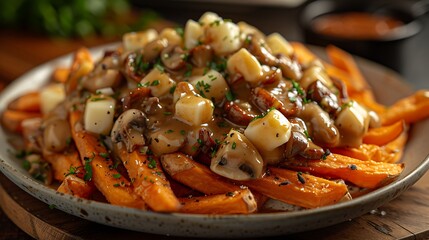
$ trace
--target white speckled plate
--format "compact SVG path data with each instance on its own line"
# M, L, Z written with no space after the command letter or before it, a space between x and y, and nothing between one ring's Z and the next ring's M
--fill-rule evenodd
M8 143L6 134L0 128L0 170L19 187L47 204L53 204L59 209L76 216L100 223L121 228L157 234L181 236L222 237L251 237L279 235L315 229L338 223L364 214L382 205L398 196L418 180L429 168L429 163L427 143L429 142L429 120L417 124L412 127L409 141L403 159L406 165L405 169L400 178L391 184L354 200L330 206L309 210L280 213L270 213L247 215L230 215L226 216L212 215L166 214L115 206L103 203L79 199L74 197L58 193L34 180L21 167L21 163L7 152L12 148ZM381 66L358 58L358 63L364 74L370 82L381 102L390 104L399 98L411 93L410 89L403 83L398 75ZM71 54L64 57L51 61L34 69L21 77L3 91L0 97L0 112L4 109L11 100L25 92L38 89L45 83L56 66L69 64L71 60ZM91 50L95 56L100 56L105 46ZM112 48L113 44L106 48ZM321 52L319 48L317 52Z

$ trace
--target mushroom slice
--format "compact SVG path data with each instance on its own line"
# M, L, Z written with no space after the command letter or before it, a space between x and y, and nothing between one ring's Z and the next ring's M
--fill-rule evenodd
M315 102L310 102L312 103L305 104L302 111L299 113L298 117L305 121L308 129L308 131L313 140L315 144L325 147L335 147L339 145L340 139L340 135L338 130L333 121L330 117L328 113L322 110Z
M145 145L144 131L146 127L147 118L143 112L139 110L135 109L129 109L121 114L115 123L112 129L111 134L111 139L114 144L119 148L123 147L119 144L124 144L128 152L131 152L138 147Z
M215 155L211 160L211 170L216 173L227 178L237 180L246 180L260 178L265 171L265 165L260 154L249 140L241 133L235 130L231 130L227 135Z
M160 54L168 45L168 40L164 38L160 39L156 39L148 43L147 44L143 49L143 54L144 52L143 59L144 61L149 62L154 61Z
M171 45L162 50L161 55L161 60L164 65L169 69L173 70L177 70L183 68L186 64L185 60L186 54L184 50L179 46L173 45Z
M190 51L191 57L191 62L197 67L206 67L212 59L214 55L213 50L210 45L200 45L195 47Z

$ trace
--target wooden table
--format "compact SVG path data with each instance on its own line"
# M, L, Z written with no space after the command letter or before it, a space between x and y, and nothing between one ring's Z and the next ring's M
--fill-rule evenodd
M379 208L375 214L368 214L350 221L326 228L288 236L292 239L314 239L316 235L318 239L429 239L429 173L427 173L417 184L393 201ZM0 211L0 239L29 239L30 237L11 222L6 215L15 221L17 225L33 237L42 237L39 227L42 223L54 226L62 226L55 229L60 233L64 233L63 237L68 238L80 237L94 239L102 236L117 237L125 237L129 239L167 239L167 237L121 230L78 219L57 210L52 210L45 204L33 198L8 181L4 176L0 174L0 182L3 187L2 194L0 190L0 200L8 204L1 205L5 212ZM0 81L0 89L19 76L30 69L44 62L61 55L73 51L82 46L93 46L113 41L117 39L96 39L73 41L58 39L48 39L41 37L24 35L8 32L0 31ZM28 210L34 214L22 216L11 210L13 208ZM25 221L18 217L28 217ZM31 224L26 223L31 218ZM43 228L48 232L48 228ZM65 224L68 220L69 224Z

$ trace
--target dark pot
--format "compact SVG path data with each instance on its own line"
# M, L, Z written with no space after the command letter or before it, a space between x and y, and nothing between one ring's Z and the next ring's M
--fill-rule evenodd
M323 46L332 44L354 54L367 58L385 65L402 73L406 60L405 53L406 45L410 43L410 40L420 33L422 26L422 22L417 18L426 11L419 9L415 9L417 2L403 1L394 2L390 1L355 1L333 0L319 0L307 4L303 9L300 15L300 22L304 31L304 37L306 42L311 44ZM321 34L315 31L312 23L316 18L326 14L343 13L346 12L363 12L378 13L389 16L404 22L404 25L399 27L397 31L392 34L387 35L376 40L359 40L340 38Z

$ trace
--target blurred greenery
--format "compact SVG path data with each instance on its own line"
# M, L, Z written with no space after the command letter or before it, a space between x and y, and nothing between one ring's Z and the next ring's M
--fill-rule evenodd
M71 37L84 37L96 35L111 36L120 35L125 32L139 30L144 28L151 22L158 19L158 15L153 11L145 10L143 14L135 11L131 11L131 6L128 0L0 0L0 27L5 28L23 29L52 36Z

